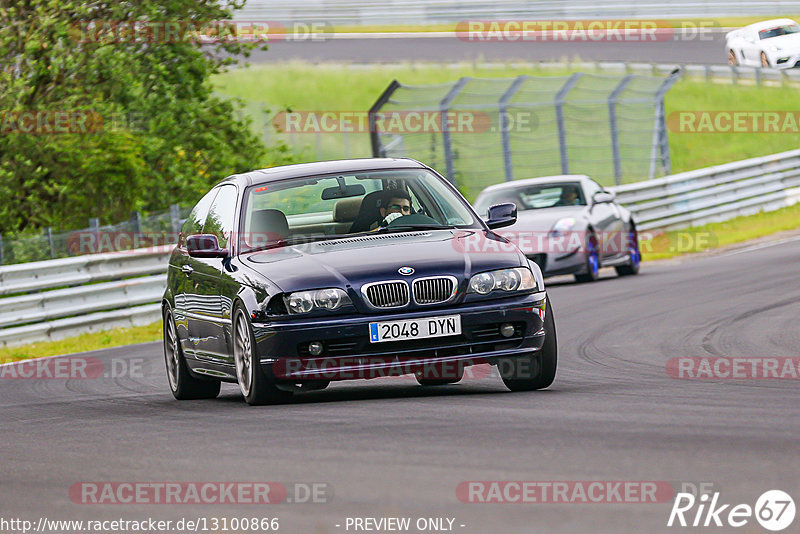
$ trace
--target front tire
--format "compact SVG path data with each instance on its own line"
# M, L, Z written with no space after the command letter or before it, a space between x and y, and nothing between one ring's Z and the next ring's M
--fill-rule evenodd
M626 265L621 265L614 268L619 276L629 276L639 274L641 259L641 254L638 242L638 234L635 228L633 226L628 233L628 243L629 263Z
M557 366L557 337L553 310L548 297L546 301L544 326L545 334L545 339L541 350L530 355L500 361L498 365L502 380L508 389L512 391L529 391L542 389L551 385L555 378Z
M738 59L734 50L730 49L728 53L728 64L732 66L738 66Z
M276 404L286 401L292 397L292 392L278 389L275 384L275 380L270 371L265 371L258 360L254 335L249 319L242 307L237 307L234 316L233 328L234 334L234 358L238 384L246 402L253 406L257 405Z
M586 237L585 253L586 257L585 273L574 275L577 282L582 283L595 282L599 277L599 270L600 266L597 237L593 232Z
M761 60L761 64L762 68L770 68L771 66L765 52L761 52L760 56Z
M191 375L185 360L178 338L173 315L171 308L167 305L164 310L163 321L164 353L168 379L173 396L179 400L212 399L219 395L221 385L219 380L205 380L196 378Z

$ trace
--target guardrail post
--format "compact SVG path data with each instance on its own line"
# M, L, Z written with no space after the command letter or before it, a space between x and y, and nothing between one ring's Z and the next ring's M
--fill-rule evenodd
M446 170L446 178L454 185L456 185L454 158L452 147L452 142L449 124L448 115L449 109L452 102L471 78L467 77L461 77L454 85L441 101L439 107L441 122L442 136Z
M171 204L170 207L170 211L171 229L174 234L178 234L181 228L180 207L178 204Z
M55 257L55 253L53 239L52 234L52 230L50 226L49 226L45 228L45 237L47 238L50 252L50 256L53 260Z
M557 93L554 101L558 134L560 157L562 174L569 174L569 166L567 145L565 125L563 111L563 107L566 96L570 90L574 87L581 77L583 73L573 73Z
M762 85L763 81L763 72L761 67L757 67L755 71L755 77L756 85Z
M94 217L96 218L90 218L89 221L89 230L92 231L97 231L99 228L99 218Z
M620 96L624 90L632 80L634 76L630 74L623 78L617 86L612 92L609 97L608 103L609 115L609 121L612 149L612 153L614 169L615 184L620 185L622 177L621 158L619 144L619 132L617 120L616 106Z
M529 76L527 75L521 75L514 80L506 91L501 97L498 103L502 146L506 181L513 181L513 166L510 142L509 123L507 109L509 101Z

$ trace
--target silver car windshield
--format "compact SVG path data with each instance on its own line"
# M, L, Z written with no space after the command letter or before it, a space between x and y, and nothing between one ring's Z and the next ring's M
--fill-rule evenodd
M569 183L560 183L540 184L517 188L511 188L489 193L480 197L476 203L476 210L483 215L492 204L512 203L517 206L518 211L522 211L565 206L586 206L586 201L580 183Z
M764 30L759 31L759 39L762 40L789 34L800 33L800 25L796 24L792 24L790 25L786 25Z

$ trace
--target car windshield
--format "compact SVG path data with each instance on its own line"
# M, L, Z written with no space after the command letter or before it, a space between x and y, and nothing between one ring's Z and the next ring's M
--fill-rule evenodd
M585 206L586 202L579 183L548 183L505 189L481 195L476 202L476 210L482 215L487 213L490 206L505 203L514 203L517 207L518 211L522 211L565 206Z
M283 180L252 186L246 194L240 228L243 249L253 249L297 242L321 240L369 232L410 231L417 229L458 228L475 228L480 226L466 203L437 176L425 169L402 169Z
M791 25L786 25L759 31L759 37L761 40L800 32L800 25L796 24L789 24Z

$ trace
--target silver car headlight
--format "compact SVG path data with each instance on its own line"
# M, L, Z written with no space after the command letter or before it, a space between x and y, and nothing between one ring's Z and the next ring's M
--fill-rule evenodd
M286 307L290 314L305 314L317 309L333 311L351 303L350 298L344 290L336 288L326 288L322 289L296 292L285 295L283 298Z
M494 291L500 291L507 292L531 290L537 287L536 281L530 269L526 267L503 269L481 273L471 277L468 292L482 295L486 295Z

